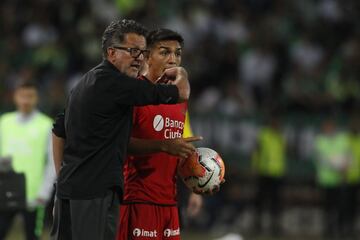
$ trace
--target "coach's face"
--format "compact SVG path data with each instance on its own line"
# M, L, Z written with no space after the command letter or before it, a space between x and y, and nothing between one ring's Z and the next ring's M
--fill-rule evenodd
M108 60L121 72L131 77L137 77L144 63L144 54L146 50L146 40L144 36L139 35L135 33L126 34L122 43L109 47L107 51L108 55Z

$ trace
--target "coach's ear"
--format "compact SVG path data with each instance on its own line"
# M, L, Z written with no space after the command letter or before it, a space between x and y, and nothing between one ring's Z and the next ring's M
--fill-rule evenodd
M116 52L114 48L109 47L108 49L107 47L107 60L112 63L114 63L116 58Z

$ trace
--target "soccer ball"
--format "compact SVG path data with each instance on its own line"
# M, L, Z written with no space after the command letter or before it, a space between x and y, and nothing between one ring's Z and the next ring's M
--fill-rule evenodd
M193 191L198 193L203 192L212 191L216 187L218 187L224 178L225 170L225 166L223 161L219 154L215 151L209 148L197 148L195 152L189 158L180 160L177 170L178 170L178 174L187 187Z

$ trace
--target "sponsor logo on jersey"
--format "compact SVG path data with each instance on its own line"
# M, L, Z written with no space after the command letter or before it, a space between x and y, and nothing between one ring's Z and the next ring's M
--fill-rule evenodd
M167 139L181 138L182 137L182 133L184 126L184 121L174 120L168 117L164 117L160 115L156 115L154 118L153 123L153 127L155 131L159 132L165 129L164 132L164 138Z
M161 115L157 115L154 117L153 124L154 130L158 132L162 130L164 127L164 119Z
M135 237L139 237L156 238L157 236L157 231L155 230L146 230L138 228L134 228L133 233L133 234Z
M180 235L180 229L178 228L176 229L165 229L164 232L164 237L171 237Z

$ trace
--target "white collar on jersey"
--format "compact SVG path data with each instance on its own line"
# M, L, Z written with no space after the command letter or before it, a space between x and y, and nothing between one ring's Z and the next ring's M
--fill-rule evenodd
M37 111L36 109L31 112L32 113L26 114L22 113L18 111L16 113L16 118L19 123L24 123L28 122L34 118L38 113L38 109Z

